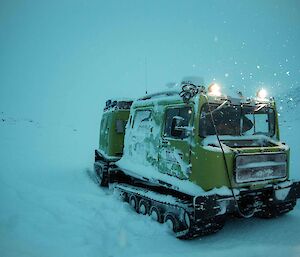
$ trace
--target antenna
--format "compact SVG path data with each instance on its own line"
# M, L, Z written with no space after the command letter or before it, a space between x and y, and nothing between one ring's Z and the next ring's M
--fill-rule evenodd
M147 57L145 57L145 84L146 96L148 94L147 89L148 85L146 84L148 83L147 78Z

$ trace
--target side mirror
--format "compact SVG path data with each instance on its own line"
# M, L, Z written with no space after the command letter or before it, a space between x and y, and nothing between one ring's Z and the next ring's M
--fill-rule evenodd
M172 125L174 125L174 127L181 127L183 123L184 119L183 117L179 116L174 116L172 121Z
M182 138L189 135L193 133L194 129L194 128L186 126L183 126L184 120L184 118L179 116L174 116L172 122L172 128L171 132L172 136L173 136L177 137Z

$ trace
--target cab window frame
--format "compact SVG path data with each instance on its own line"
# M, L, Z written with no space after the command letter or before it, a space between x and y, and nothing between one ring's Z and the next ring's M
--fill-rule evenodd
M149 115L150 120L153 120L153 110L150 108L147 108L143 109L135 109L134 114L131 119L131 129L135 129L134 126L135 126L136 118L138 112L149 111L150 113L150 117Z
M272 121L274 126L272 128L271 125L272 125L269 121L268 124L268 129L269 129L268 133L261 133L261 132L258 134L262 134L267 136L272 137L276 134L276 119L275 114L276 112L274 107L270 106L269 109L273 110L272 114L268 113L268 119L272 118ZM206 103L201 106L200 111L198 126L198 136L203 139L209 136L213 136L217 134L205 134L204 136L201 125L202 124L201 121L202 117L201 116L204 109L205 108L207 107L209 109L208 103ZM239 130L240 131L239 135L233 135L236 136L240 136L244 135L241 130L241 126ZM243 116L243 109L241 106L241 113ZM231 106L236 106L240 107L240 105L233 105ZM257 135L258 133L255 133L251 135ZM254 124L254 128L256 128L255 125L255 121ZM254 116L258 114L253 114L253 116ZM247 106L244 108L248 108L248 106ZM218 133L220 135L224 135L219 133ZM213 112L215 109L212 110L212 111ZM244 125L242 124L241 124L239 125Z
M177 105L167 106L164 110L164 121L162 129L162 138L170 139L175 140L184 140L190 137L189 136L189 135L175 136L171 135L171 130L169 134L168 135L166 131L168 123L167 125L168 118L167 115L168 115L168 111L174 109L178 109L178 110L186 108L187 110L191 110L190 116L188 121L187 126L191 126L194 118L194 109L193 105L188 105L184 104L186 105ZM178 115L176 115L172 117L171 122L175 116L180 116ZM179 113L180 114L180 110Z

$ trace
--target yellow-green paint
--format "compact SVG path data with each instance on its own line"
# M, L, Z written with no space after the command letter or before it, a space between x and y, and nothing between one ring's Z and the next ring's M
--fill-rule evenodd
M121 157L123 152L124 142L124 133L117 133L116 126L117 119L126 122L128 119L130 111L128 110L109 110L111 111L104 112L102 116L100 127L99 145L99 149L103 151L106 155L110 157Z
M280 146L249 148L243 147L232 149L232 152L226 152L225 155L230 181L229 182L222 153L221 151L212 151L204 147L202 143L203 139L199 135L199 126L201 107L208 101L216 102L214 98L201 95L191 100L189 103L185 103L179 98L168 97L155 99L150 101L134 101L130 113L133 118L136 111L145 109L152 110L153 127L157 129L150 129L149 135L146 135L146 140L155 150L155 154L146 154L149 163L156 167L160 172L175 176L179 179L188 179L205 190L231 185L235 188L247 187L248 188L259 188L271 183L284 180L286 179L269 180L266 182L252 182L237 184L234 179L234 168L235 156L237 152L242 153L278 152L286 152L288 156L288 162L287 167L289 170L289 149ZM116 119L128 120L129 114L129 110L119 110L103 113L102 124L107 120L108 127L103 126L100 132L100 139L99 148L105 152L108 156L120 156L123 148L124 134L117 134L115 130L115 123ZM175 107L188 106L192 108L193 112L189 126L193 126L194 130L188 138L180 139L168 138L164 136L164 130L167 108ZM188 177L180 170L180 166L175 164L167 165L162 153L164 150L171 151L176 151L182 154L183 161L191 167L190 172ZM272 103L275 113L275 137L279 141L279 133L278 118L275 103ZM128 128L130 131L131 127L128 123ZM219 99L219 103L223 102Z

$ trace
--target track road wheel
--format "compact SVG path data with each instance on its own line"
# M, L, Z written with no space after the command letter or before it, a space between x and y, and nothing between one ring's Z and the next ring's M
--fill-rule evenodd
M146 200L142 199L139 201L139 213L140 213L144 215L145 215L149 213L149 204Z
M177 232L178 228L179 225L177 220L175 216L171 213L166 213L165 217L164 218L164 223L166 223L169 228L172 232Z
M129 199L129 203L132 208L136 211L138 212L138 203L137 198L136 196L132 194L133 195L130 195Z
M100 165L96 163L94 164L94 168L97 178L97 180L100 186L103 187L108 187L108 183L109 179L108 176L108 172L103 170L103 167Z
M184 214L184 218L185 228L188 229L191 227L191 221L190 216L186 211Z
M164 222L163 221L162 216L160 211L156 206L152 206L150 209L149 214L152 219L160 223Z

